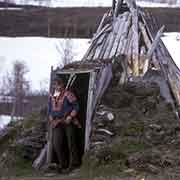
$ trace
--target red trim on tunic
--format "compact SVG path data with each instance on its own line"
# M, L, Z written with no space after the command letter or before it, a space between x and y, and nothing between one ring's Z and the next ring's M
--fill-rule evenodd
M55 111L59 111L61 108L62 107L65 96L66 92L65 94L65 90L61 92L59 96L56 97L52 96L51 95L52 105L52 110Z

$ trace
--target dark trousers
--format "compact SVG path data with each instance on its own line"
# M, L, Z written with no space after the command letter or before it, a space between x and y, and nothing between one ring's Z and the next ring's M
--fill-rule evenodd
M63 167L64 163L68 161L66 160L69 159L68 167L71 168L74 166L80 165L79 164L79 159L77 147L76 142L75 131L75 127L72 123L68 124L70 125L60 124L55 128L53 130L53 149L56 154L60 167ZM68 151L69 157L67 157L65 152L67 152L67 147L68 149ZM67 143L64 142L67 141Z

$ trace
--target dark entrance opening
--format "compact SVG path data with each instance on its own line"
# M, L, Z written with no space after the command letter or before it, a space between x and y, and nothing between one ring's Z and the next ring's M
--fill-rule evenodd
M76 138L76 142L78 150L79 159L81 160L84 152L85 150L85 139L86 123L87 105L88 100L89 84L90 76L90 72L80 73L77 72L76 74L76 78L71 87L69 90L71 90L76 96L77 97L80 108L79 112L77 117L82 127L81 129L77 128L76 127L75 134ZM63 79L66 85L71 74L70 72L59 72L55 74L57 75L56 76ZM67 160L69 157L67 156L68 152L66 152ZM65 149L67 148L67 143L65 143L66 148Z

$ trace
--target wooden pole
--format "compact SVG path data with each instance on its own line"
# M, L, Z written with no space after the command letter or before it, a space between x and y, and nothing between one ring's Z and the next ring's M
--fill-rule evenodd
M132 10L132 22L133 38L133 45L132 43L133 50L132 54L133 64L133 72L134 76L138 76L139 74L139 39L138 24L138 11L134 9L134 11L132 8L131 12Z
M115 9L114 16L115 17L117 17L120 11L122 3L123 3L123 0L118 0L118 2Z
M53 128L51 123L49 123L49 116L48 119L48 123L47 121L49 129L47 137L48 138L47 142L48 140L47 145L47 164L50 164L52 161L52 157L53 147L52 143L53 133ZM53 67L51 67L50 82L49 88L49 92L52 92L52 85L53 71Z
M143 73L144 75L146 73L149 67L151 58L153 54L153 53L155 50L159 42L164 30L165 26L162 26L158 32L152 44L150 49L148 50L144 64Z

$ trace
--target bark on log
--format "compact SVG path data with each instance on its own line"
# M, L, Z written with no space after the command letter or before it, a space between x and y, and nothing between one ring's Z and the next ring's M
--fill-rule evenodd
M103 44L107 36L107 34L104 34L104 35L100 37L99 41L97 42L98 46L96 49L95 53L93 58L94 60L99 59L101 51L103 50Z
M99 37L104 33L111 31L111 27L110 24L106 24L108 25L105 25L103 29L101 29L101 30L97 35L96 34L92 40L91 44L86 53L82 59L82 61L85 61L86 59L89 60L93 57L94 53L93 55L94 52L93 52L96 47L95 46L97 42ZM90 55L91 53L91 57Z
M121 58L121 65L123 70L121 74L121 76L118 83L119 85L123 85L127 80L128 76L127 71L128 64L127 66L127 56L123 55L125 56L121 56L122 60Z
M42 166L46 164L47 152L47 145L48 147L47 143L41 151L39 155L33 163L32 167L36 169L37 170L39 170Z
M119 40L119 44L116 52L116 56L119 56L121 54L121 50L124 44L124 39L127 37L131 23L131 16L128 12L128 14L126 14L125 19L126 17L125 22L122 28L121 35Z
M143 71L144 69L145 57L146 53L146 49L143 45L140 49L140 55L139 64L139 68L142 73L143 75L144 73Z
M103 16L103 17L98 28L96 32L96 34L100 32L103 27L103 24L105 20L108 15L108 13L105 13Z
M123 2L123 0L118 0L118 2L115 9L114 16L117 17L121 8L121 6Z
M136 8L137 10L136 1L135 0L125 0L125 1L127 4L131 12L133 12Z
M173 78L169 76L169 82L171 86L171 89L175 97L177 103L177 107L178 105L180 108L180 87L178 87L176 82L177 81L173 80Z
M118 30L119 28L118 33L114 42L113 48L112 49L110 53L110 58L114 57L115 56L116 56L117 49L119 45L122 33L122 29L124 28L125 18L126 20L127 13L125 14L122 15L124 16L118 16L119 25Z
M145 27L143 23L141 22L139 22L139 26L142 34L143 35L143 39L145 44L148 49L150 48L152 43L147 32Z
M149 68L150 61L152 56L154 52L157 47L157 46L160 41L160 39L162 35L164 30L164 26L162 27L161 28L158 32L155 38L155 39L152 44L150 49L148 50L144 64L143 70L143 74L145 74Z
M119 23L118 19L116 19L116 21L114 23L113 30L111 34L110 35L108 46L104 55L104 59L108 59L112 48L116 37L117 36Z
M139 74L139 39L138 24L138 11L133 9L133 6L132 8L132 22L133 38L133 43L132 48L133 46L133 56L132 54L133 58L132 56L133 62L133 74L134 76L138 76Z

